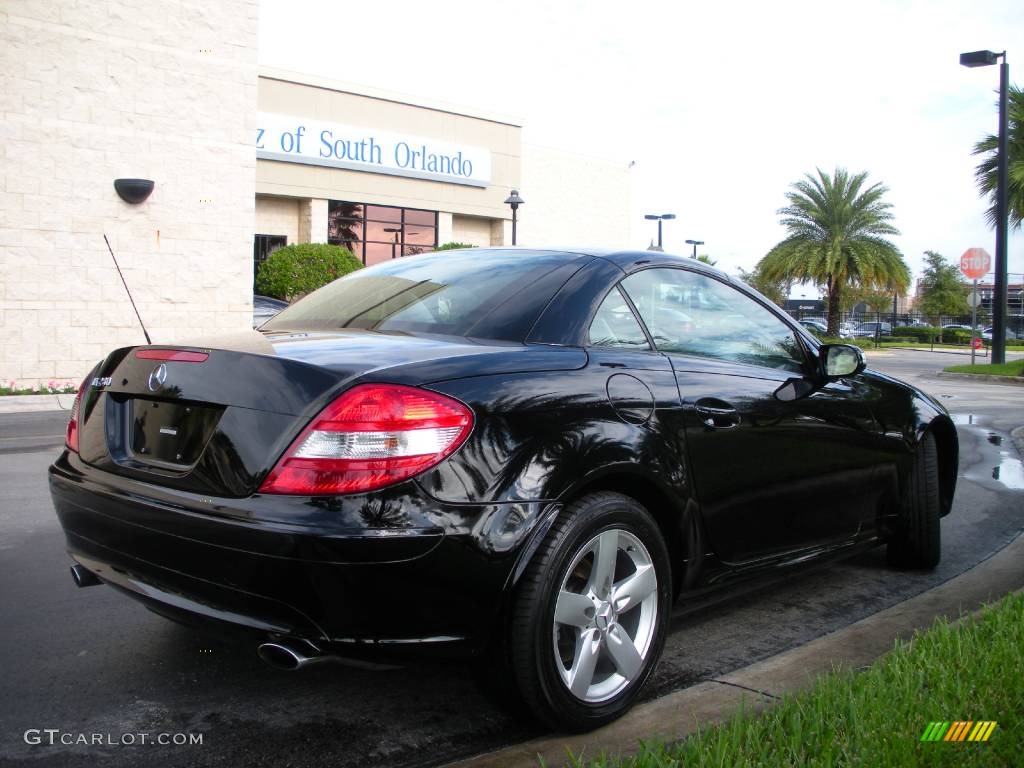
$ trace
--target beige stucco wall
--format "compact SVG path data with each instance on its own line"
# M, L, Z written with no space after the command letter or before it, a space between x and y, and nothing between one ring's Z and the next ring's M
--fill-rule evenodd
M454 215L452 219L453 226L452 241L483 247L502 244L499 242L494 242L492 238L492 220L485 218Z
M251 323L252 252L255 160L251 144L256 121L256 42L258 3L252 0L189 3L170 0L123 0L117 3L4 1L0 6L0 194L0 379L28 386L53 379L78 381L102 356L115 347L144 341L103 239L107 234L155 343L223 328L244 328ZM119 176L154 179L156 187L148 201L134 207L121 201L112 187Z
M300 204L298 199L292 198L258 195L255 202L255 234L286 236L288 245L299 242L299 218Z
M628 248L636 245L631 233L632 184L628 163L593 157L526 143L523 150L521 195L526 202L518 211L517 241L519 245L591 246L605 248Z
M342 199L365 203L408 207L495 218L509 217L509 208L502 203L519 180L521 159L520 127L510 120L496 116L467 114L441 105L425 105L400 96L373 92L312 76L274 70L261 70L258 85L258 109L265 112L310 118L407 135L488 148L491 153L491 181L486 188L407 177L262 159L257 161L256 192L260 194L283 195L302 198Z

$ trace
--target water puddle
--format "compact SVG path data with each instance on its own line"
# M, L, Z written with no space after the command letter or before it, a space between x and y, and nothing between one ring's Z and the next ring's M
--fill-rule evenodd
M1016 490L1024 489L1024 466L1020 460L1004 454L1001 463L992 469L992 478L996 480L1008 488Z

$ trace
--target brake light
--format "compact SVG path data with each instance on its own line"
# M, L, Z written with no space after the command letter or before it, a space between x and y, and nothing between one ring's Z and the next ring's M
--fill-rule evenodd
M208 353L187 351L188 350L162 349L140 349L135 352L136 359L198 363L205 362L209 357Z
M72 407L69 421L66 428L66 438L65 443L68 449L76 453L79 453L79 417L81 405L81 401L89 379L88 378L83 381L78 390Z
M408 479L434 466L458 449L472 430L473 412L458 400L430 391L406 386L385 384L365 384L349 389L325 408L303 431L285 452L259 489L261 493L309 495L341 494L371 491Z

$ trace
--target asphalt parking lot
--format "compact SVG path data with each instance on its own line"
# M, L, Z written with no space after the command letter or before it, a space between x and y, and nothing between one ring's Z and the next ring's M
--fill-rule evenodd
M0 415L0 636L0 766L48 764L129 766L137 764L291 766L436 765L538 734L537 726L506 713L478 691L468 668L443 664L377 671L325 663L296 674L274 671L256 660L255 649L205 637L168 622L105 587L81 590L72 586L60 532L46 492L46 467L58 453L65 416L49 412ZM1008 433L1024 422L1020 407L1024 387L939 379L933 372L954 362L944 354L901 352L868 353L871 365L923 387L941 399L955 415L961 439L961 477L952 515L943 520L944 560L933 574L908 574L887 568L881 548L710 606L690 606L677 619L648 698L709 679L797 645L890 606L961 573L1006 545L1024 529L1024 470ZM115 740L123 734L202 734L202 744L180 746L156 744L31 744L24 738L28 729L58 729L65 734L100 734Z

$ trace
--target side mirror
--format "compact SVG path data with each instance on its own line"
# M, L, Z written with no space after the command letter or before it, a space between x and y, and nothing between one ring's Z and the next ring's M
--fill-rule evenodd
M819 348L819 359L821 375L827 379L839 378L858 374L866 368L866 361L861 348L852 345L836 344L834 345L824 345Z
M783 402L790 402L804 398L820 388L820 384L816 384L806 378L798 377L787 379L774 393L775 398Z

